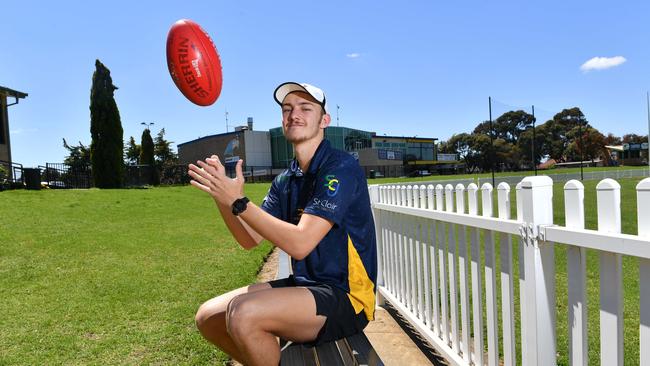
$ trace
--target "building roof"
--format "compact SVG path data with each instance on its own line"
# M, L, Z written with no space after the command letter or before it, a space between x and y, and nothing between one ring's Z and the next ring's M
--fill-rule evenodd
M429 137L405 136L399 136L379 135L375 135L371 138L376 139L400 139L413 141L428 142L432 142L440 139L437 138Z
M212 138L231 135L236 135L244 132L244 130L240 130L242 131L236 131L223 133L211 135L200 137L196 139L182 143L177 144L177 146L180 146L199 141Z
M26 93L22 92L11 89L6 87L0 86L0 94L14 97L18 99L19 98L23 99L27 97L29 95Z

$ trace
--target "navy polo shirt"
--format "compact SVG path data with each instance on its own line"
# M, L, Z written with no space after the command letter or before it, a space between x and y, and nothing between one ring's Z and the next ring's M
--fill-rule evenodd
M327 219L334 224L332 228L307 257L301 260L291 259L294 278L298 285L310 285L322 283L338 287L346 291L357 314L364 310L369 321L374 318L376 276L377 272L376 243L375 230L367 185L364 173L356 160L348 153L332 148L328 140L323 140L311 161L308 172L302 172L296 160L292 161L291 166L275 178L261 208L270 214L285 221L297 224L302 213L306 213Z

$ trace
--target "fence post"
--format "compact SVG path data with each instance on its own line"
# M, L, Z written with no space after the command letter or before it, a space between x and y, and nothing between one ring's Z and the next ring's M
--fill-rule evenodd
M639 259L640 324L640 364L646 366L650 365L650 351L649 347L643 346L650 344L650 260L646 259ZM636 186L637 194L638 233L638 235L646 238L650 236L650 178L645 178Z
M525 291L525 278L524 253L525 241L522 236L519 241L518 250L519 281L520 297L520 317L522 324L524 319L527 319ZM516 186L516 211L517 221L523 221L522 217L523 213L522 182L520 181ZM524 361L524 355L527 355L527 345L525 341L527 339L526 328L525 326L520 326L521 346L521 361L522 365Z
M470 227L470 243L472 299L474 355L472 360L475 366L481 366L484 364L483 353L484 346L483 327L483 318L482 313L483 309L482 300L482 276L480 268L481 262L481 252L480 233L478 229L474 227ZM468 215L478 216L478 188L476 184L472 183L467 186L468 198Z
M447 230L448 237L447 241L448 249L448 262L449 309L451 317L450 329L451 344L452 348L457 355L459 351L458 316L458 299L456 270L457 256L455 233L455 229L457 225L451 224L447 224L448 232ZM454 187L450 184L445 185L445 212L454 212Z
M442 338L445 343L448 343L449 339L449 324L448 309L447 286L447 264L447 252L445 240L446 230L446 224L441 221L438 225L436 238L437 242L439 266L439 288L440 292L441 316L440 327ZM436 209L440 211L445 211L444 200L444 187L440 184L436 184Z
M381 214L380 210L375 208L374 205L380 202L380 189L379 185L369 185L369 196L372 209L375 230L377 265L377 275L375 288L378 286L384 286L383 271L384 273L383 256L383 250L384 246L382 232L379 231L381 227ZM376 291L377 295L376 302L378 306L385 303L384 299L378 291Z
M486 308L487 328L488 362L488 366L497 366L499 357L498 336L496 282L496 270L495 241L494 232L487 230L484 233L485 279L485 288ZM486 182L481 186L482 214L483 217L493 217L493 209L492 198L493 186Z
M432 310L430 327L436 335L440 335L439 297L438 285L437 258L437 231L436 233L437 222L435 220L429 224L429 245L430 251L427 257L430 263L429 270L431 281L431 288L432 296L427 296L427 299L432 298ZM435 187L430 183L427 187L428 210L436 210L435 201Z
M515 327L514 316L514 295L513 276L514 272L512 266L512 247L511 236L507 234L501 234L500 239L501 273L502 315L503 343L503 360L505 366L511 366L516 365ZM506 220L510 220L510 187L507 183L503 182L497 186L498 206L498 218Z
M571 365L579 365L586 366L588 362L586 281L586 248L567 246L568 299L568 323L570 328L569 335L569 358ZM570 180L564 186L565 208L566 228L584 229L584 186L579 180Z
M527 345L522 356L522 365L556 365L556 315L554 252L553 244L538 239L539 226L553 224L553 182L551 178L546 176L525 177L521 183L522 213L523 224L522 229L524 260L524 271L525 287L521 291L525 296L525 314L520 323L525 330L526 339L522 339L522 343Z
M470 304L469 271L469 261L467 247L466 225L458 225L458 235L457 239L458 245L458 254L460 303L461 311L461 333L462 337L461 346L461 351L463 355L463 359L469 363L471 362L470 349ZM465 186L460 183L456 185L456 213L465 214Z
M622 254L600 251L600 325L601 335L600 340L601 350L601 365L623 365L623 308L622 285ZM596 186L597 194L598 231L614 233L620 233L621 228L620 205L620 184L612 179L604 179Z

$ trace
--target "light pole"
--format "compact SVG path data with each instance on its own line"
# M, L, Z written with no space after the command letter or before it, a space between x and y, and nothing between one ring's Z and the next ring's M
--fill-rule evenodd
M337 127L339 127L339 111L340 107L338 104L336 105L337 111L336 117L337 123Z
M649 169L650 167L650 92L647 92L647 104L648 124L649 128L648 143L648 156L647 161L648 159Z
M579 129L579 134L580 162L581 181L584 180L583 173L583 148L582 131L582 127L580 121L578 125Z
M532 113L533 119L532 123L533 127L533 137L531 146L532 152L532 159L534 170L535 177L537 174L537 169L535 151L536 136L535 133L535 122L536 122L534 105L532 105Z
M150 130L150 126L156 124L153 122L148 123L146 122L141 122L141 126L142 125L146 126L146 129Z
M490 146L490 153L492 180L492 185L494 188L495 184L495 179L494 158L495 158L494 153L494 140L493 131L492 112L492 108L491 97L489 97L489 122L490 134L489 132L491 145Z

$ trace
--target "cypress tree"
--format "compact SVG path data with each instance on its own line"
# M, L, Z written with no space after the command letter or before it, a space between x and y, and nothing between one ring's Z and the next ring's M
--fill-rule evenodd
M159 185L159 176L157 168L155 164L154 155L154 143L148 128L145 128L142 134L141 144L140 159L140 164L144 165L148 165L148 184Z
M141 141L140 160L140 164L147 165L154 165L154 143L148 128L145 128L142 134Z
M123 130L117 105L114 99L114 91L118 89L112 82L109 70L97 59L95 65L96 69L93 75L92 81L90 111L91 115L91 135L92 139L90 149L92 170L94 185L99 188L118 188L123 186L124 170L123 151L124 147L123 138Z

